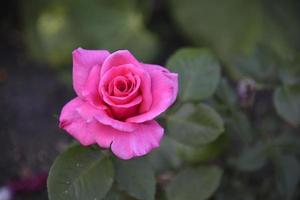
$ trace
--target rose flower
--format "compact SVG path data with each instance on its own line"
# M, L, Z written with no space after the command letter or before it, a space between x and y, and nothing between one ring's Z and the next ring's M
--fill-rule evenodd
M158 147L165 130L153 119L163 112L175 101L178 91L178 77L176 73L172 73L167 69L157 65L140 63L128 50L120 50L113 53L103 50L85 50L80 48L73 51L73 86L77 96L64 106L59 119L61 128L65 130L75 138L84 146L96 144L103 148L111 148L112 152L118 157L122 159L129 159L133 157L145 155L154 148Z

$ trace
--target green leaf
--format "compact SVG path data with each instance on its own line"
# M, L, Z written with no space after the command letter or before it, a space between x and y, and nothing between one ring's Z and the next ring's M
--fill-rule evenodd
M238 169L242 171L253 171L257 170L261 168L265 165L267 157L266 151L267 149L267 147L261 143L258 143L251 147L246 147L236 159L234 159L230 160L231 164L232 164Z
M297 189L298 184L300 180L300 164L299 160L296 159L296 157L289 155L284 155L286 156L281 156L279 162L278 160L279 168L278 181L279 181L278 185L280 190L282 191L285 196L287 200L292 199L293 199L294 194Z
M254 137L253 132L253 128L250 121L245 113L240 111L235 108L234 109L231 113L226 113L222 114L222 116L226 116L226 118L224 118L226 126L225 125L226 134L227 132L230 136L239 140L244 144L250 143L253 139Z
M161 144L160 142L160 147L156 149L150 154L149 155L149 160L151 163L156 172L160 172L178 168L181 162L181 161L177 154L178 149L183 145L179 143L166 135L162 138Z
M257 82L261 82L271 84L273 84L277 81L278 77L278 68L282 65L281 61L278 56L275 52L268 48L264 46L257 46L250 55L245 56L241 56L235 60L232 64L239 72L243 77L251 77L251 79L253 79Z
M300 87L296 86L290 87L286 87L282 86L284 87L279 87L275 90L274 97L274 102L277 113L285 120L295 126L298 126L300 123Z
M181 148L179 148L178 153L184 160L190 163L195 164L203 162L212 161L216 159L223 153L225 148L228 143L226 135L223 134L214 141L213 142L203 146L197 147L188 146L184 145L183 144Z
M138 0L122 0L124 1L112 0L108 1L102 0L91 0L87 1L81 0L73 0L71 5L68 0L52 1L34 0L24 3L24 26L25 42L29 52L35 59L45 61L53 65L62 65L70 62L71 55L71 51L76 48L81 47L89 49L106 49L113 51L120 49L128 49L136 56L144 61L152 59L158 52L158 41L155 35L146 28L144 24L143 14L137 5Z
M219 186L222 174L222 170L220 168L212 166L207 167L189 168L180 172L170 183L167 188L167 193L168 199L173 200L204 200L209 198L216 190Z
M280 69L279 76L280 76L280 80L286 85L299 85L300 83L300 55L298 55L290 61L286 63L284 63Z
M124 161L125 160L121 160L115 159L114 163L116 174L115 178L118 184L119 188L125 191L130 195L138 199L145 200L154 200L155 190L155 181L154 172L152 168L150 163L143 157Z
M127 198L125 197L118 191L116 191L113 187L107 194L105 198L102 200L123 200Z
M220 67L217 59L213 56L211 52L206 49L185 48L179 50L172 55L169 59L167 63L167 67L173 71L179 73L179 80L180 88L179 95L182 101L197 101L205 99L209 97L213 94L217 87L220 77Z
M206 144L215 140L224 130L223 123L222 119L216 111L207 105L201 104L194 106L190 104L184 104L177 113L167 116L167 124L169 136L184 144L196 146Z
M225 109L230 109L235 106L236 102L236 95L234 90L230 85L228 80L224 78L223 77L220 81L220 84L219 84L215 94L215 97L218 103L222 105L224 108Z
M217 0L187 0L183 1L173 0L169 0L171 12L179 27L187 37L197 44L201 45L205 42L213 47L221 57L229 59L237 53L248 53L254 48L257 41L261 38L263 25L262 20L263 14L260 1L234 0L221 1Z
M83 200L92 199L103 199L112 186L114 174L113 166L108 156L103 154L100 149L85 148L79 145L76 145L71 147L61 154L55 161L49 172L48 183L48 194L50 200Z

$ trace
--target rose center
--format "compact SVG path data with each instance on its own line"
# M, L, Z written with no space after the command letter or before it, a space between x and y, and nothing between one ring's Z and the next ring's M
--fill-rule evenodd
M117 81L115 86L116 86L117 89L121 92L125 92L127 89L127 82L123 80L118 80L120 81Z
M111 81L110 82L107 87L107 91L110 96L118 96L116 97L126 96L135 89L135 80L134 78L131 74L127 74L122 76L117 76Z
M141 78L139 75L132 72L126 67L118 67L106 74L100 83L101 88L101 92L103 96L103 99L109 108L110 115L114 118L122 121L123 120L136 115L139 113L139 108L143 99L142 98L140 87L141 87Z

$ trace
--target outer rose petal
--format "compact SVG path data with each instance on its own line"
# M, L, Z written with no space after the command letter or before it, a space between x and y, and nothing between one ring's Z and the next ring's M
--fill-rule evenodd
M78 114L86 121L91 121L95 119L97 121L102 124L110 126L120 131L126 132L130 132L134 131L137 127L137 124L120 121L112 118L106 113L104 109L99 109L95 108L88 103L84 102L82 102L82 104L77 106L76 108L75 108Z
M60 116L60 127L64 129L80 142L83 145L90 145L96 143L101 147L106 148L111 147L113 153L118 157L122 159L129 159L136 156L141 156L146 154L154 148L158 147L164 131L162 127L156 122L153 120L139 124L134 124L135 129L131 132L119 131L111 126L105 125L94 119L91 114L93 111L88 108L89 105L78 98L75 98L65 105ZM112 121L108 122L112 124Z
M98 91L98 88L100 80L100 69L101 69L99 65L96 65L92 67L89 74L84 87L82 90L82 97L83 97L90 103L96 107L100 109L102 108L102 109L106 107Z
M148 71L151 77L152 89L152 103L151 107L148 112L132 117L128 118L125 122L130 122L139 123L154 119L157 116L166 110L176 99L178 91L178 75L175 73L171 73L167 69L157 65L146 64L141 65Z
M118 134L114 134L113 143L112 141L111 148L113 153L117 156L122 159L129 159L133 157L140 156L142 156L148 153L153 149L159 146L159 144L164 132L164 130L156 121L152 120L144 123L138 124L139 126L134 132L125 134L123 133ZM98 143L98 139L96 138L96 139Z
M73 87L79 97L83 96L82 92L84 91L84 88L90 72L92 68L92 67L96 65L101 66L104 60L109 56L109 52L105 50L87 50L80 48L77 49L72 52L73 56Z
M63 108L59 119L60 123L59 126L65 130L75 138L83 145L91 145L91 144L95 143L94 134L88 122L83 120L82 118L79 114L76 108L80 107L83 103L79 98L75 98L66 104Z

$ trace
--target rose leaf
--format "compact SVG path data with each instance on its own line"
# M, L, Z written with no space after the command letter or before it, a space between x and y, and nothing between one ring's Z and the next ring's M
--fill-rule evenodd
M88 199L95 200L95 199L99 200L104 198L110 189L113 183L114 173L113 165L108 156L103 154L100 149L95 149L83 147L79 145L74 145L69 148L59 156L58 156L50 170L48 180L48 194L50 200L83 200Z

